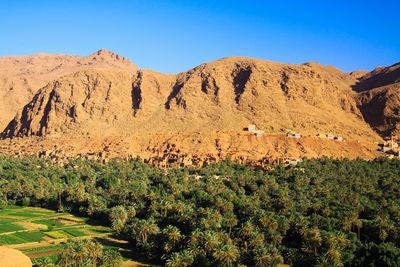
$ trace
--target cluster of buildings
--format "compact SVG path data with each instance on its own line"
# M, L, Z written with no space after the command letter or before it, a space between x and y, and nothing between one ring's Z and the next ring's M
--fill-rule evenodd
M290 134L289 132L287 136L290 138L293 138L298 139L302 137L303 136L299 133L290 132Z
M245 129L249 132L254 133L256 137L260 137L263 136L264 132L263 130L258 130L256 129L256 125L254 124L249 124L247 128Z
M382 152L386 154L389 157L400 157L400 142L397 140L392 139L394 138L390 138L386 140L385 141L384 143L379 145Z
M320 138L328 139L333 140L339 142L345 142L345 140L342 136L334 134L325 134L319 133L317 136ZM253 133L258 137L260 137L264 135L264 131L262 130L257 130L256 125L254 124L249 124L247 128L244 129L247 131ZM287 137L292 138L298 139L302 138L302 134L296 132L292 132L292 131L287 134Z
M317 135L318 137L327 139L334 140L339 142L343 142L346 140L341 136L333 134L321 134L321 133Z

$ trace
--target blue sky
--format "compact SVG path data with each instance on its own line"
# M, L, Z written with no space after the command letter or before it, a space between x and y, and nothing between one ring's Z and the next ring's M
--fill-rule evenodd
M129 58L141 67L168 73L175 73L183 71L205 62L228 56L246 56L290 63L302 63L314 60L327 65L333 65L345 71L360 69L370 70L377 66L390 65L400 61L400 1L289 1L213 0L191 1L170 0L150 1L83 1L0 0L0 55L19 55L43 52L87 55L101 48L106 48Z

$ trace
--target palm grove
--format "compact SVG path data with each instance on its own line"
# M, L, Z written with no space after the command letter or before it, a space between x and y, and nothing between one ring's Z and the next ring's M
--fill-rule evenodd
M28 158L22 159L0 157L0 201L2 206L11 204L39 206L71 212L99 219L112 226L115 234L128 240L137 253L156 263L172 266L273 266L283 263L295 266L400 266L400 160L378 159L374 161L318 159L305 161L296 167L275 166L272 170L266 171L228 161L199 168L188 168L164 170L135 161L115 161L105 164L93 161L72 161L63 166L52 165L49 161Z

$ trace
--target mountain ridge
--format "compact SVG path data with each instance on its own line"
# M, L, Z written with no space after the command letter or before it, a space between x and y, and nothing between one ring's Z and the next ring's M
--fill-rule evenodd
M380 124L387 124L386 120L373 123L370 114L375 107L369 104L374 97L366 95L375 88L358 91L357 86L371 79L379 79L390 72L381 70L346 73L332 66L325 66L315 62L300 64L288 64L244 57L228 57L199 65L187 71L176 74L163 74L152 70L140 69L124 57L105 49L101 49L89 56L64 59L64 65L54 72L54 61L42 62L45 71L40 72L41 67L33 68L33 73L39 73L49 80L40 87L22 107L15 105L14 118L10 118L1 135L3 139L13 138L19 140L34 137L47 138L53 140L69 138L80 140L91 138L105 140L109 138L126 140L134 137L150 146L131 149L132 155L153 157L161 152L165 144L175 135L196 136L200 133L211 138L216 138L214 133L228 133L230 137L218 142L194 137L199 146L207 146L209 151L216 151L217 147L236 140L233 136L247 136L243 129L249 124L254 124L268 136L285 136L290 132L298 132L311 138L328 133L339 135L350 141L365 142L370 145L361 145L352 153L342 151L336 142L327 143L325 156L340 156L375 155L372 143L380 141L389 131L380 130ZM294 149L299 149L298 156L314 156L323 152L314 153L310 145L317 146L311 140ZM265 157L269 151L241 147L254 152L255 159ZM15 77L32 78L19 72L29 71L28 63L24 62ZM192 151L192 143L175 144L179 151ZM283 146L278 145L277 155L285 155ZM226 155L242 155L241 151L232 152L227 149ZM204 155L208 149L200 149ZM26 90L26 86L21 86L20 90ZM0 76L2 70L0 57ZM216 154L210 158L219 158ZM396 72L392 65L390 70ZM242 140L248 146L252 145Z

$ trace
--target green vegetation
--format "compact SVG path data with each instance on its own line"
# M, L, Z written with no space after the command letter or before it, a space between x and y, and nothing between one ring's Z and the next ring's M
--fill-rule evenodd
M63 244L59 244L57 245L53 245L49 246L39 247L32 248L21 250L25 253L29 253L38 252L49 251L59 249L65 248Z
M0 235L0 243L3 244L14 244L25 243L28 242L24 240L13 235Z
M34 207L21 207L10 205L0 210L0 244L21 244L31 242L41 242L45 236L55 239L61 239L110 233L113 231L108 227L97 225L90 225L83 222L88 220L80 218L67 213L56 213L53 211L47 209ZM82 231L82 229L90 229L87 233ZM42 229L38 230L38 226L43 225ZM14 216L13 214L18 214L18 216ZM36 217L32 216L36 213ZM18 225L19 222L23 226Z
M58 227L63 225L62 223L57 221L54 219L42 219L40 220L35 220L31 222L35 223L40 224L53 227Z
M12 219L6 220L1 219L0 229L0 233L4 233L11 232L15 231L24 230L24 228L18 225L11 223Z
M27 242L38 242L42 240L44 236L44 235L42 232L38 231L32 231L28 232L18 232L12 235L16 236L21 239L26 241Z
M79 237L88 235L83 232L77 229L72 228L68 229L67 229L63 231L70 235L74 237Z
M295 167L277 166L268 172L251 167L227 162L211 165L198 169L171 169L167 171L135 161L128 162L116 161L106 164L88 161L74 161L62 167L41 160L0 158L0 205L26 204L67 211L84 216L88 216L93 220L108 222L116 234L127 238L133 248L147 258L169 266L235 266L239 264L250 266L272 266L282 263L298 266L400 266L400 160L379 159L374 161L354 160L333 160L329 159L307 160ZM76 257L83 264L82 257Z
M113 267L117 267L122 265L123 259L119 252L115 250L109 249L105 249L102 245L97 242L86 239L81 240L72 240L66 243L60 254L60 256L57 262L57 266L90 266Z
M44 233L46 234L46 235L55 239L61 239L70 237L69 235L62 231L49 231Z

